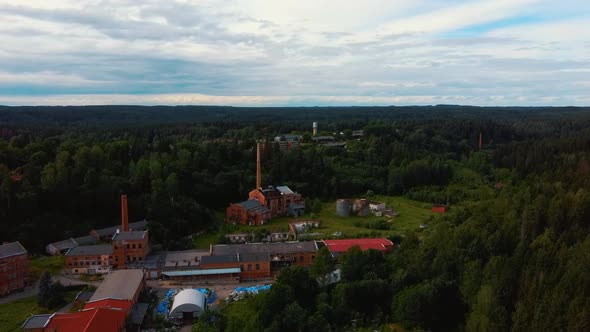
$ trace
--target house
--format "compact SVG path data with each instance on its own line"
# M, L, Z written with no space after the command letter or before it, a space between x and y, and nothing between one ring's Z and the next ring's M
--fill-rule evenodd
M70 249L65 255L65 273L70 274L101 274L108 273L111 269L111 263L113 252L113 247L109 244L103 244L101 245L79 246Z
M60 255L64 254L69 250L79 245L78 244L73 238L72 238L71 238L64 240L55 242L48 244L45 248L47 253L51 255Z
M250 199L239 203L231 204L226 210L226 222L253 225L262 225L268 222L271 217L271 211L260 202L254 199Z
M394 248L394 244L389 240L385 238L362 238L360 239L353 239L331 240L324 240L323 243L330 251L333 257L337 258L342 254L346 252L351 248L357 246L363 251L369 250L370 249L377 250L383 253L387 253L392 252Z
M0 245L0 296L3 296L15 291L25 288L29 282L28 273L29 263L27 250L18 242L6 243Z

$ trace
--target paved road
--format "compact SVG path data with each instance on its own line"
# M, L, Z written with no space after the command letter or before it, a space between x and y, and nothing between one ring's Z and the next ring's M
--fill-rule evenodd
M8 303L16 301L21 299L26 298L37 295L38 291L38 282L35 282L34 286L26 287L24 291L15 293L9 295L4 297L0 297L0 304Z

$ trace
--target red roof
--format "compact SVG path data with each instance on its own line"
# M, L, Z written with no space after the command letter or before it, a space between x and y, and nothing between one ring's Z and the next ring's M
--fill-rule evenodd
M86 303L84 310L96 308L112 308L124 310L127 314L129 312L132 306L131 301L118 299L112 299L104 299Z
M364 238L360 239L355 239L333 240L325 240L323 241L331 252L342 253L348 251L351 247L356 246L360 247L362 251L373 249L378 250L382 252L391 252L393 249L393 244L390 240L383 238Z
M119 332L125 324L126 312L118 309L98 308L93 309L72 313L57 313L52 317L47 326L47 330L51 331L53 329L60 332Z

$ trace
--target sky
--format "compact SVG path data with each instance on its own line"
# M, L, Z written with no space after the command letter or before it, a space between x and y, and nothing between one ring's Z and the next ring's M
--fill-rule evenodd
M91 104L285 106L384 105L420 105L453 104L491 106L590 105L590 0L500 0L478 1L441 0L201 0L196 1L76 0L0 0L0 105L87 105Z

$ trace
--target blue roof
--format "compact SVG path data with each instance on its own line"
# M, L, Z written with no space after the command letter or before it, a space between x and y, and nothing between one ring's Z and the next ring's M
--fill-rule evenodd
M206 269L194 270L172 271L166 271L161 273L171 277L180 276L189 276L208 275L223 274L236 273L240 273L240 268L220 268L218 269Z

